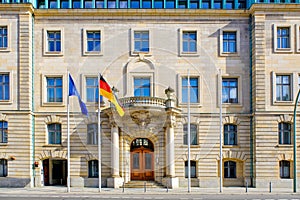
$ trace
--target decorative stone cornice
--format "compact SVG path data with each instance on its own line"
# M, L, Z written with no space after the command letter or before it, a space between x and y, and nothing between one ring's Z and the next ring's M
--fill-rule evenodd
M51 116L47 116L45 119L45 122L46 124L59 123L61 124L62 122L61 118L55 115L49 115Z

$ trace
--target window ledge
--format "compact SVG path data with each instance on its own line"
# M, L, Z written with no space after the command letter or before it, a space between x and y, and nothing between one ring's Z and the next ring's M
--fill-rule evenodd
M8 146L8 143L0 143L0 146Z
M239 57L239 53L237 52L224 52L220 54L220 57Z
M85 56L103 56L103 54L100 50L100 52L96 51L86 51L82 54Z
M131 54L133 56L140 56L138 57L143 58L144 56L148 57L146 56L152 56L152 52L151 51L147 52L142 52L132 51Z
M289 106L294 104L294 102L292 101L277 101L273 102L273 105L283 105L281 106L288 105Z
M64 106L63 102L55 102L51 103L45 102L42 104L42 106L47 107L58 107L56 106L63 107Z
M0 48L0 52L10 52L11 51L10 48Z
M14 103L10 100L0 100L0 105L6 105Z
M190 107L193 108L197 108L202 107L202 104L198 103L190 103ZM180 103L179 106L182 107L187 107L187 103Z
M62 144L46 144L44 145L42 146L44 147L62 147Z
M292 53L293 52L291 48L276 48L274 52L277 53Z
M230 107L237 107L241 108L244 106L242 104L238 103L222 103L222 107L227 107L225 108Z
M52 57L57 56L63 56L63 52L46 52L45 51L44 56L54 56Z
M294 146L291 144L278 144L274 147L281 148L291 148Z
M178 55L182 57L198 57L199 55L199 53L197 52L182 52Z
M238 145L222 145L223 148L240 148L240 146Z

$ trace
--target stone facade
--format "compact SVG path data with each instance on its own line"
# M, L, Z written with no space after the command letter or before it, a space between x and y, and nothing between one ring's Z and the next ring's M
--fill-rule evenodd
M150 179L173 188L187 186L185 163L188 159L187 146L184 142L184 127L188 122L188 105L182 102L182 78L189 76L198 80L198 103L191 103L191 111L190 123L196 126L197 137L195 145L191 145L191 158L195 172L191 181L193 187L218 187L220 176L220 78L235 78L238 84L237 103L222 104L222 127L229 124L237 126L237 145L223 145L222 157L223 163L234 163L234 177L223 178L223 186L245 186L246 182L255 187L268 187L268 182L273 182L274 187L292 187L293 167L293 145L278 145L278 124L282 122L292 124L294 102L298 89L298 81L299 71L297 67L299 44L299 5L254 5L248 10L206 10L172 9L168 10L146 9L135 10L111 9L35 9L29 4L0 4L1 26L8 26L9 40L9 49L0 53L1 59L0 73L8 73L10 77L10 101L0 102L0 121L8 122L8 143L0 143L0 159L7 161L7 176L0 178L0 186L24 186L65 185L68 172L70 174L72 187L98 187L98 179L90 176L90 161L99 160L98 145L87 144L87 126L98 122L98 103L88 103L89 117L82 116L76 97L70 97L70 172L67 171L67 101L68 97L67 72L71 74L84 102L87 102L85 77L97 77L100 72L110 85L119 89L118 95L125 108L125 115L121 118L106 99L101 105L101 178L103 187L119 187L125 182L129 182L134 178L135 154L139 149L144 160L151 158L152 170L149 175ZM292 97L290 102L276 102L276 76L278 75L289 74L292 79ZM61 103L47 103L46 77L62 77L63 98ZM288 53L274 48L274 39L276 27L290 27L292 45ZM87 30L101 31L101 52L95 56L86 52L85 35ZM134 53L133 48L133 36L135 31L149 31L150 53ZM182 34L186 31L197 32L197 50L193 55L182 52ZM134 97L134 77L146 77L150 79L150 97ZM223 52L222 37L223 32L235 32L237 37L237 52L233 54ZM47 31L59 31L61 35L61 52L48 52ZM49 144L48 129L49 124L61 124L61 144ZM290 178L280 178L280 161L290 161ZM141 149L133 145L140 140L144 142ZM146 141L149 149L143 149Z

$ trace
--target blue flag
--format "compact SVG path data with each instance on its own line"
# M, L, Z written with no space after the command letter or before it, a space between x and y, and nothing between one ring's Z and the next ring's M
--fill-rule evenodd
M86 106L84 102L81 99L79 92L77 90L73 80L70 74L69 75L69 94L67 95L72 96L77 96L79 101L80 106L82 114L86 115L86 116L88 115L88 111Z

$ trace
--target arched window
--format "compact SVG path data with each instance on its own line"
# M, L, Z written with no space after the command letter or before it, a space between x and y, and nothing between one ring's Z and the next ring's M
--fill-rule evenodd
M224 125L224 145L237 145L237 126L233 124L228 124Z
M228 161L224 162L224 178L236 178L236 162L232 161Z
M0 177L6 177L7 175L7 160L5 159L0 159Z
M196 161L190 161L190 168L191 178L195 178L197 177L196 168ZM185 178L188 178L188 161L185 161Z
M197 145L198 143L198 134L197 125L193 124L191 124L190 127L190 144L193 145ZM183 128L184 134L184 139L183 137L184 143L186 146L188 143L188 127L186 123Z
M290 162L286 160L283 160L279 162L280 168L280 178L290 178Z
M51 124L48 124L48 144L61 144L61 124L55 123Z
M8 127L8 123L5 121L0 121L0 143L7 143L7 139Z
M282 122L278 124L278 139L279 139L278 143L281 144L291 144L291 124Z
M99 177L98 172L98 160L90 160L88 163L88 177L91 178L97 178Z

